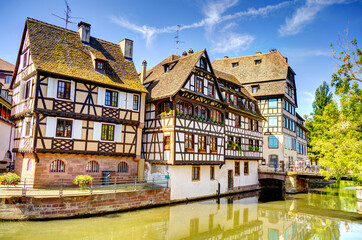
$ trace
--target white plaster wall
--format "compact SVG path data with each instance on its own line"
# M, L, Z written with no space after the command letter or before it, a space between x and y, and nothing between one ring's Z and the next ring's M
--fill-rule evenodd
M228 170L233 170L234 187L254 185L258 183L258 165L257 161L249 161L249 175L244 176L244 161L240 161L240 176L235 176L235 169L234 160L227 160L220 170L218 165L214 165L215 171L215 179L210 181L210 165L200 166L200 180L192 181L192 166L171 166L170 182L171 192L171 200L193 198L217 194L218 183L220 183L220 189L221 193L226 193L228 190Z
M12 125L0 121L0 143L0 160L3 160L6 152L10 149L11 152L12 146L12 140L14 136L14 128L12 128ZM12 130L12 135L10 134L11 132ZM10 147L9 145L10 142Z

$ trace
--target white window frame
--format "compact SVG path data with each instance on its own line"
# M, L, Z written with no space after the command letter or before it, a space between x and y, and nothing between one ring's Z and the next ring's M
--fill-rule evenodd
M278 116L271 116L269 117L268 118L268 127L278 127ZM276 124L275 125L271 125L271 122L274 122L275 121ZM270 121L273 120L274 120L274 121Z

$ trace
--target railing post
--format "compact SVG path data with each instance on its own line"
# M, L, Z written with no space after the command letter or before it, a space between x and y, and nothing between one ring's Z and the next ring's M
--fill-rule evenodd
M134 183L134 189L136 192L136 187L137 179L135 176Z
M116 183L117 185L117 176L115 176L114 187L115 194L116 192L117 188L116 190L117 186Z
M26 178L24 178L24 182L22 190L22 196L25 197L26 195Z
M90 187L90 194L92 195L93 190L92 187L93 189L93 184L91 182Z
M63 195L63 179L61 179L61 182L59 192L59 196L62 197Z

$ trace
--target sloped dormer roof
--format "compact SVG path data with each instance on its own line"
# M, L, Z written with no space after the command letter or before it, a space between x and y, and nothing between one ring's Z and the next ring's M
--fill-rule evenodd
M169 97L174 95L180 90L190 74L197 62L205 51L204 49L197 52L190 54L186 56L182 57L171 55L152 68L146 71L146 79L144 80L144 84L149 84L148 89L150 93L149 98L155 100ZM176 63L171 70L165 72L164 64L170 64L174 63Z
M0 58L0 71L13 72L15 67L12 63L6 61Z
M33 19L27 17L26 24L26 28L28 32L31 54L36 70L56 74L63 76L87 81L138 92L148 92L140 82L133 62L125 59L119 45L96 38L90 36L90 41L89 45L82 43L80 38L78 32L72 31ZM95 58L104 60L106 61L104 74L95 70L92 60L92 53Z
M214 69L231 74L234 76L243 84L259 82L263 82L273 80L277 80L286 79L288 74L289 69L291 69L286 59L281 55L279 51L274 51L266 53L230 58L217 59L213 61L212 65ZM254 62L258 60L262 60L258 65ZM237 66L233 67L233 63L237 63Z

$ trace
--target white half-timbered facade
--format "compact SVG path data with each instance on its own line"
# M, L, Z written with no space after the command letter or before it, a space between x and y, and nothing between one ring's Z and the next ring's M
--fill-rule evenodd
M219 81L211 66L206 50L194 52L190 50L188 55L185 51L182 57L171 55L156 66L146 71L144 66L140 75L146 87L150 93L146 105L145 122L142 145L142 157L146 162L146 177L159 174L169 175L171 180L171 199L177 199L194 198L203 196L214 195L220 183L220 192L257 188L257 160L261 158L261 152L250 151L249 146L250 140L261 147L261 134L247 129L234 132L231 126L231 107L224 99L224 95L220 88ZM234 160L248 160L246 168L247 176L242 174L244 180L234 180L234 173L235 167ZM241 139L240 144L243 148L235 153L228 150L228 136L226 130L231 135ZM253 118L253 122L263 120L256 112L236 109L235 112L241 116ZM243 95L249 104L250 97ZM257 107L255 100L250 101L254 103L254 111ZM227 152L231 158L227 161ZM238 161L239 171L242 168ZM252 172L249 177L249 168Z
M98 178L109 176L118 176L124 178L132 178L143 175L143 162L140 158L141 154L141 145L142 127L144 120L145 98L147 91L139 80L133 62L126 59L123 54L124 50L118 45L94 38L89 36L90 25L83 22L79 23L79 33L63 29L59 27L28 18L26 22L17 62L16 69L11 85L14 97L12 114L16 124L13 149L15 153L15 172L29 183L39 184L45 181L57 181L61 179L72 179L79 174L88 174Z

